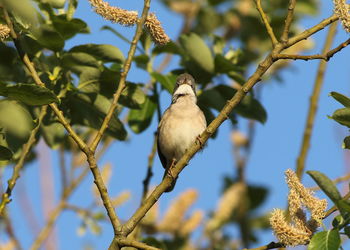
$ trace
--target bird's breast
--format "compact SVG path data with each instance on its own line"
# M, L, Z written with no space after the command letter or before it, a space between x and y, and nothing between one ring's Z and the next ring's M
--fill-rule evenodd
M189 104L184 105L180 105L174 104L167 110L166 114L164 114L161 127L159 129L159 139L161 143L162 151L165 157L169 160L174 159L179 160L186 151L196 139L204 130L206 128L206 124L205 119L203 121L203 116L202 112L195 103Z

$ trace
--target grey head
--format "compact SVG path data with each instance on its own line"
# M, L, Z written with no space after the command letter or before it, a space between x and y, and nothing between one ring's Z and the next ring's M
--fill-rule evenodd
M195 82L194 78L189 74L188 73L184 73L184 74L179 75L176 80L176 84L173 93L172 103L176 102L177 99L183 96L187 96L194 97L194 99L196 99L196 95Z

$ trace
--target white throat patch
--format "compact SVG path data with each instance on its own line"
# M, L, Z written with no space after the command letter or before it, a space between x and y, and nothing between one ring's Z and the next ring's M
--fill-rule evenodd
M195 94L193 90L190 85L186 84L181 84L183 85L180 85L173 95L176 96L174 95L188 94L192 96L195 96Z

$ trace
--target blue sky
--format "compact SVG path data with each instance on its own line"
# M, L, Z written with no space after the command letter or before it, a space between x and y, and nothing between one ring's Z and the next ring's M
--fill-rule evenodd
M271 189L268 198L259 211L261 213L269 211L273 208L285 208L288 190L284 180L284 171L288 168L294 169L301 142L309 101L319 61L291 61L291 68L283 72L282 76L284 80L282 84L272 81L258 83L264 84L261 101L268 113L268 120L264 125L258 124L252 152L247 167L247 181L251 184L263 185ZM329 92L334 91L349 95L348 47L332 58L328 65L311 143L311 149L306 164L307 170L320 170L332 178L343 175L348 168L344 160L345 151L341 149L342 139L348 132L332 120L326 118L341 106L334 99L328 96ZM220 127L217 138L209 140L208 146L194 158L181 174L174 191L161 197L160 202L161 211L165 210L167 206L174 197L188 188L199 189L199 197L192 209L201 209L208 212L215 209L222 185L222 176L234 174L234 160L231 153L230 133L232 128L228 121ZM117 210L117 214L124 220L130 216L138 206L142 189L142 181L146 172L147 157L152 147L153 134L157 126L157 122L155 118L151 125L144 133L137 135L130 132L130 140L126 142L116 141L101 161L100 166L108 162L113 165L113 176L109 186L109 192L113 197L125 190L131 190L132 198ZM85 243L91 243L97 249L106 249L111 240L112 232L110 225L104 223L102 236L95 236L89 232L82 237L75 235L81 219L71 212L65 212L58 220L59 249L82 249ZM112 25L93 13L87 1L80 1L76 16L86 21L91 29L91 35L80 35L68 42L65 48L84 43L105 43L118 46L126 56L128 45L109 32L98 30L102 25ZM41 206L38 164L32 164L27 167L19 180L26 190L34 205L35 213L41 225L43 225ZM156 12L170 38L175 38L181 26L181 17L168 11L157 1L152 1L151 11ZM15 218L15 230L19 238L23 239L23 246L28 247L33 239L27 224L23 222L23 210L19 209L19 203L15 200L18 194L17 187L13 195L14 200L9 206L11 215ZM88 206L91 201L92 178L90 174L70 199L71 203ZM302 27L307 28L330 16L332 12L332 1L322 1L321 12L318 16L307 18L302 21ZM58 201L59 187L59 174L57 164L57 153L51 152L51 165L45 167L53 170L55 191L56 195L54 199ZM133 67L128 77L129 81L146 83L149 79L149 75ZM150 184L157 185L160 181L164 171L157 156L153 167L154 175ZM142 10L142 1L118 1L118 5L127 9ZM326 32L325 30L314 36L315 48L309 53L317 53L321 50ZM276 240L270 231L268 232L261 234L261 241L257 246ZM130 39L135 28L126 28L114 25L112 26ZM334 46L348 38L348 34L339 27ZM170 94L163 92L161 100L163 110L170 104ZM308 186L314 186L313 180L305 175L303 181ZM168 69L175 68L177 64L172 64ZM237 231L233 230L234 237L238 237Z

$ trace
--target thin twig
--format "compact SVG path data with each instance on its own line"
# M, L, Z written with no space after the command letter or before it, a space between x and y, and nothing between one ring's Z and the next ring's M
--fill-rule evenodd
M295 4L296 6L296 0L290 0L289 2L287 16L285 20L285 23L283 31L281 37L281 41L282 43L286 43L288 40L289 33L293 18L294 14Z
M339 19L336 15L332 15L332 16L326 19L325 19L316 25L289 39L288 40L285 44L285 48L291 47L293 45L302 40L306 39L312 35L318 32L326 27L330 24L338 20Z
M299 155L297 159L296 173L299 179L301 179L304 172L305 167L305 163L307 156L309 150L311 137L314 125L318 104L319 98L324 80L324 76L327 64L327 61L320 61L315 81L313 91L311 96L310 101L306 123L301 147ZM323 49L323 54L330 50L336 33L337 23L333 23L329 28L329 29Z
M334 55L350 44L350 39L347 40L339 45L335 48L331 50L326 53L321 54L309 55L297 55L283 54L279 54L273 59L284 59L299 60L303 60L307 61L309 60L320 59L325 61L329 61Z
M259 13L261 17L271 41L273 48L278 42L278 41L270 24L268 20L268 18L261 5L261 0L255 0L256 6Z
M41 108L36 126L31 132L29 137L27 143L23 145L23 150L19 159L16 165L14 166L12 175L11 177L8 181L8 186L5 193L2 196L0 206L0 215L1 215L6 205L7 204L11 201L10 199L12 192L13 189L16 184L17 179L20 177L20 173L23 167L24 163L25 160L32 147L36 141L36 135L39 129L44 116L45 116L47 109L47 105L46 105Z
M134 56L136 50L137 44L142 34L143 29L143 25L147 17L150 6L150 0L145 0L141 18L138 22L135 34L131 43L127 58L124 64L123 70L120 74L120 78L117 90L116 91L113 96L113 100L105 118L96 136L90 146L91 151L94 153L104 133L108 126L109 122L111 119L117 106L120 96L122 92L126 86L126 79L131 66L131 63Z

